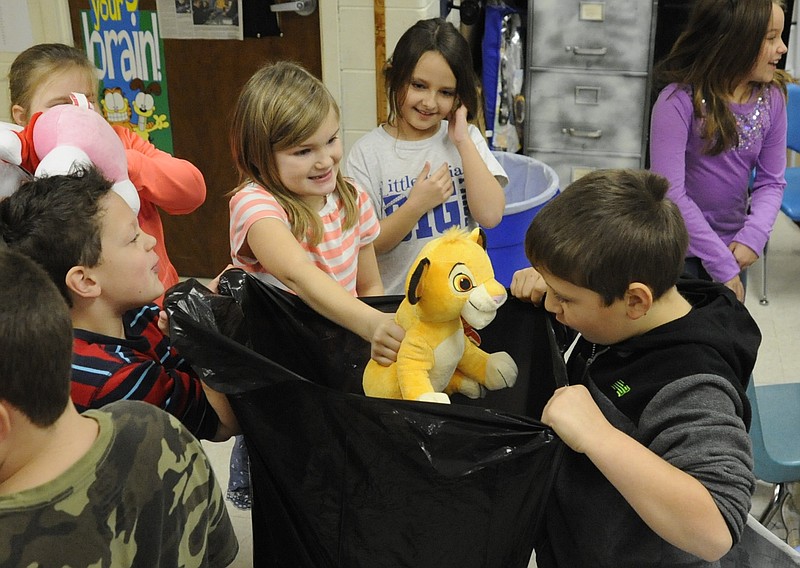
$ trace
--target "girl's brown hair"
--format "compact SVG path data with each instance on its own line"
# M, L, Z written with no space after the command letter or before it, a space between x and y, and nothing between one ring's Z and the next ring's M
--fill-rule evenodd
M695 116L704 118L702 135L706 142L705 153L715 155L737 146L739 142L735 117L726 104L726 99L745 78L756 63L771 20L773 3L785 9L783 0L695 0L686 29L676 41L669 54L655 67L656 86L659 90L669 83L679 83L691 86ZM770 84L778 86L786 97L786 84L794 81L785 71L777 70ZM760 84L760 89L766 89L769 84Z
M420 58L427 52L432 51L440 54L448 64L456 79L456 94L459 100L468 110L468 120L480 124L483 117L480 84L474 71L470 47L466 40L452 24L440 18L418 21L401 36L390 59L383 70L389 104L388 124L397 127L397 119L415 68Z

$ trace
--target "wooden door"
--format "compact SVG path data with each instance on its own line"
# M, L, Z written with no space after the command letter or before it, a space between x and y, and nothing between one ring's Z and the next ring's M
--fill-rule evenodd
M172 216L162 213L168 253L180 276L214 277L230 260L227 194L239 181L232 159L228 141L229 127L233 106L244 83L260 67L267 62L288 59L302 64L317 77L321 77L321 53L318 10L311 15L302 16L289 12L280 15L281 37L247 38L243 40L163 40L174 154L195 164L204 175L208 190L205 204L190 215ZM90 9L90 0L69 0L71 21L75 45L82 45L79 12ZM139 0L139 9L156 10L155 0Z

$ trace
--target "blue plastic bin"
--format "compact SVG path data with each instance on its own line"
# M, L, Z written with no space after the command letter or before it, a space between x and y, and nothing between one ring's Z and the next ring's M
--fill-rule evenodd
M504 152L492 152L506 171L509 181L505 188L506 204L503 218L500 224L491 229L485 229L487 236L487 251L492 262L497 280L508 288L515 271L530 266L524 251L524 238L531 221L541 208L559 193L559 177L552 168L544 163L528 156Z

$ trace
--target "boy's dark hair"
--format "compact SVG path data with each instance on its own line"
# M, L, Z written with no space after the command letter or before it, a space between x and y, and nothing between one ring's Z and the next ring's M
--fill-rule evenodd
M419 20L401 36L397 43L392 56L384 68L384 76L390 109L388 122L394 125L399 115L399 110L416 66L422 55L429 51L437 52L445 59L456 79L456 93L460 102L468 109L468 120L472 120L481 114L479 95L479 81L474 71L470 46L463 35L449 22L441 18Z
M0 288L0 399L4 400L26 415L31 422L41 427L49 427L62 415L70 399L70 370L72 355L72 327L68 308L56 287L45 271L32 260L20 253L0 245L0 274L4 283Z
M622 298L632 281L648 285L656 299L675 285L682 271L689 236L677 206L665 198L669 183L664 177L645 170L608 170L592 171L570 185L538 213L528 229L525 240L526 253L532 265L571 283L598 293L607 305Z
M14 194L0 201L0 236L11 249L19 251L39 263L48 273L71 308L72 301L64 279L73 266L95 266L99 261L101 253L100 200L111 191L112 184L94 167L82 167L69 174L38 178L23 184Z

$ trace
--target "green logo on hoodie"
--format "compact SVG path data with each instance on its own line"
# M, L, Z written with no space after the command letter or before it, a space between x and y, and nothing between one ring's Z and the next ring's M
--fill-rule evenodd
M615 391L618 397L620 397L629 392L630 392L631 388L622 381L618 380L612 384L612 387Z

